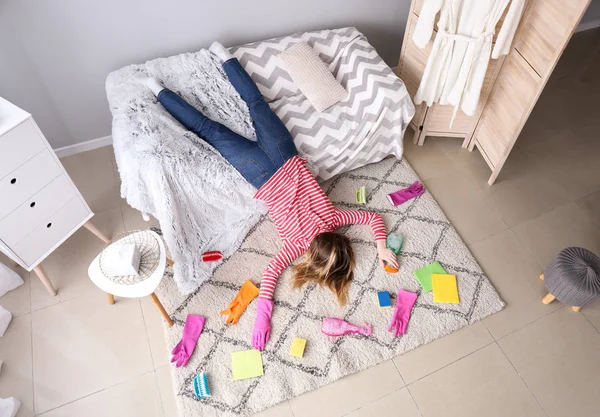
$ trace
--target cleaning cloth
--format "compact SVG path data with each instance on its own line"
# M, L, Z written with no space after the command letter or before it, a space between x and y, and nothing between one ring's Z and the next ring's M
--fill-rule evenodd
M432 279L431 275L434 273L441 274L445 274L446 272L439 262L436 261L432 263L413 272L415 277L422 287L425 292L431 292L433 288L432 285Z
M4 334L10 323L12 319L12 316L10 312L5 309L1 306L0 307L0 336L1 338Z
M393 206L397 206L413 198L417 197L425 192L423 185L416 180L412 185L407 188L399 190L393 193L388 194L387 197L390 202Z
M13 397L7 398L0 398L0 417L15 417L21 405L20 401Z
M24 283L23 279L14 271L4 264L0 263L0 298L8 292L15 289Z

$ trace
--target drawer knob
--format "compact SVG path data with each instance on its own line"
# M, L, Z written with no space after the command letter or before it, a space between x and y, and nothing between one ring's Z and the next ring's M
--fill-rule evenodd
M47 228L50 228L52 225L52 223L48 223L47 226Z
M11 184L15 184L17 181L17 179L16 178L12 178L10 182Z
M32 208L37 204L34 202L32 202L30 205L31 209Z

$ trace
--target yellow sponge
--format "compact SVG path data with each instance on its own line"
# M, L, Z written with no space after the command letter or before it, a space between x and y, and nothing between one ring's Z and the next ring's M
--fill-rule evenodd
M456 276L452 274L435 274L431 274L433 290L433 298L434 302L441 303L459 304L459 299Z
M304 351L306 344L306 340L301 338L294 338L292 342L291 348L289 354L292 356L299 357L299 358L303 357Z

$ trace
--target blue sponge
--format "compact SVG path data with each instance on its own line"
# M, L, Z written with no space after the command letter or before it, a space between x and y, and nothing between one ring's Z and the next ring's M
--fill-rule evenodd
M206 374L203 371L193 378L193 386L194 392L197 398L203 398L210 397L210 390Z
M381 291L377 293L379 305L379 307L383 309L386 308L391 308L391 299L389 293L386 291Z

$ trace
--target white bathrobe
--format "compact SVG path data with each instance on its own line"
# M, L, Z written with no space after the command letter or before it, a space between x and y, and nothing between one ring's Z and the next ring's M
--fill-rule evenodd
M435 17L440 11L440 18L437 25L438 31L418 90L414 100L417 105L423 102L430 106L437 102L454 106L453 120L459 107L468 115L473 115L477 107L490 56L495 59L508 53L523 10L525 0L425 0L412 38L419 48L424 48L431 38ZM510 1L511 4L492 51L492 41L496 25Z

